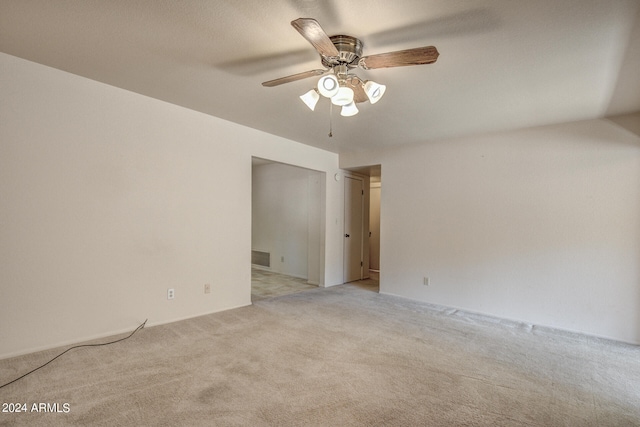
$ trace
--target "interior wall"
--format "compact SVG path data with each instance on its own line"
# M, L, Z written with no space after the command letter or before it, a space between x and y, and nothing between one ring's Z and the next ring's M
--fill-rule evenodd
M372 178L369 189L370 195L370 208L369 219L370 217L369 230L370 235L369 242L369 269L379 271L380 269L380 205L381 183L380 181L373 182Z
M385 190L381 197L381 293L393 294L450 307L636 343L640 343L640 186L640 137L610 120L592 120L477 137L429 142L399 149L341 155L340 164L342 168L381 163L385 174ZM640 114L624 120L639 122ZM423 284L423 277L429 277L429 286Z
M305 279L314 284L319 284L318 264L320 241L320 217L317 213L321 208L320 202L322 173L315 171L278 163L265 163L253 167L252 182L252 249L270 253L271 264L270 271Z
M323 251L325 235L324 233L325 215L325 193L326 173L322 172L309 171L308 176L308 198L309 202L307 211L308 217L307 268L307 283L319 286L323 284L321 271L324 263L323 258Z
M337 155L143 96L0 53L0 225L0 358L132 330L147 318L149 326L250 304L251 196L251 156L255 156L325 172L325 196L321 280L324 286L342 283L342 241L337 223L342 214L341 190L331 178L339 170ZM175 288L175 299L167 301L167 288ZM204 284L211 284L211 294L204 294Z

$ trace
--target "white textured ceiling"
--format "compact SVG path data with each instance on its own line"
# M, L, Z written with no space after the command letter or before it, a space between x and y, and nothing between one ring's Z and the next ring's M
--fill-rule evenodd
M0 51L321 148L337 152L370 149L496 131L586 119L640 111L640 0L479 0L475 1L379 0L260 0L232 1L180 0L0 0ZM329 101L322 99L313 113L297 98L315 85L315 77L272 88L262 87L260 82L320 67L319 56L289 23L298 17L315 17L329 35L347 33L364 41L364 55L435 44L441 54L436 64L356 72L360 76L388 85L386 95L377 105L359 104L361 114L345 119L334 109L333 138L329 138Z

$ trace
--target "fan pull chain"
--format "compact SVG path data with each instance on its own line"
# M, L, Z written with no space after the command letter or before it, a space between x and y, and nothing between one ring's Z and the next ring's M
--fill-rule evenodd
M332 128L332 116L333 104L331 101L330 106L330 130L328 135L331 139L333 137Z

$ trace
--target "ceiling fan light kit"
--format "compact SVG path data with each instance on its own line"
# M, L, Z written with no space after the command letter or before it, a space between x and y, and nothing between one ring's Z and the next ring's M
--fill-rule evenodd
M358 113L358 109L355 103L356 102L352 102L348 104L343 106L341 110L341 116L348 117L352 116Z
M340 106L344 106L353 102L354 96L354 90L348 87L342 86L338 90L337 94L331 97L331 102L335 105Z
M316 105L320 98L319 94L317 89L311 89L311 90L304 94L300 96L300 98L312 111L314 110Z
M429 46L362 57L363 43L355 37L344 35L328 36L320 26L317 21L311 18L299 18L290 23L316 50L320 54L321 62L325 69L313 70L261 83L264 87L272 87L314 76L321 76L317 84L317 89L312 89L299 98L313 111L321 95L330 99L332 104L342 107L341 115L347 117L358 114L357 103L369 101L372 105L376 103L382 98L386 90L386 86L369 80L364 81L349 71L354 68L359 67L366 70L414 65L430 64L436 62L439 54L435 47Z
M364 89L367 96L371 104L375 104L381 99L384 94L386 90L386 86L369 80L364 83Z
M337 94L340 88L338 78L334 75L325 75L319 79L317 87L320 94L328 98L331 98Z

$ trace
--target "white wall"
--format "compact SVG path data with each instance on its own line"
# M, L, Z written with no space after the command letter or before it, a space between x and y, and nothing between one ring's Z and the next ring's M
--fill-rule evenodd
M318 213L321 208L320 198L322 193L320 178L324 179L324 173L278 163L268 163L254 166L252 178L252 249L270 253L271 264L270 271L306 279L315 284L319 282L318 266L319 262L320 234L322 230Z
M342 155L339 162L343 168L382 163L385 190L381 196L381 292L486 314L631 342L640 343L640 137L609 120L593 120L478 137L432 142L393 150ZM423 276L430 277L430 286L423 286ZM624 120L639 122L640 114Z
M152 325L250 304L251 194L251 155L322 171L330 178L339 170L336 155L143 96L0 53L0 358L130 330L147 318ZM326 178L325 244L322 249L325 262L321 277L325 286L342 282L342 239L336 224L342 209L340 202L341 189ZM166 301L166 288L176 288L176 300ZM211 283L211 294L204 295L203 286Z
M371 182L369 190L370 198L369 207L370 205L369 216L370 220L369 229L371 236L369 239L369 268L373 270L380 270L380 206L381 182Z

